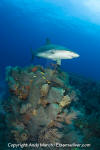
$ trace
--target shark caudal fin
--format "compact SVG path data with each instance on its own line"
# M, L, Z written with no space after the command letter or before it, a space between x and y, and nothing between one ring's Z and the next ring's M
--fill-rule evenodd
M52 44L51 43L51 42L49 38L46 38L46 45Z
M34 59L35 55L32 48L30 49L31 53L31 63Z

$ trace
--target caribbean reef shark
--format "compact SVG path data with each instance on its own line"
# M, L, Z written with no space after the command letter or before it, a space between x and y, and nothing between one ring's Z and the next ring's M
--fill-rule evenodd
M34 56L40 57L43 58L50 59L57 62L58 65L61 65L61 60L66 59L71 59L79 57L80 55L62 46L56 45L51 43L49 39L46 39L46 44L43 46L37 49L36 53L33 53L33 52L31 49L32 53L32 58L34 58Z

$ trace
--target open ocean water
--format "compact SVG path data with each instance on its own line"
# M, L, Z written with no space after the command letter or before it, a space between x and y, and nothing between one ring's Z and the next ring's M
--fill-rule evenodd
M1 0L0 3L0 53L1 51L0 58L0 77L4 72L4 68L9 65L17 65L24 66L30 64L30 60L31 56L30 49L31 47L35 50L44 44L47 37L53 42L51 43L62 45L80 54L80 58L71 60L67 60L63 61L62 66L64 70L82 75L86 77L93 78L91 79L100 81L100 22L100 17L99 13L100 11L99 4L99 0L97 0L94 2L91 0L82 0L81 2L78 0L73 1L71 0L66 1L62 0L63 1L58 0L52 1L54 0L29 0L31 1L26 0L22 1L23 0ZM47 61L41 60L39 63L43 62Z

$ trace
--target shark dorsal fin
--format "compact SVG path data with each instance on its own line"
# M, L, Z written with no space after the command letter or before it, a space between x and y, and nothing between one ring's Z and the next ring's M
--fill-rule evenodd
M49 38L46 38L46 45L52 44L51 43L51 42Z

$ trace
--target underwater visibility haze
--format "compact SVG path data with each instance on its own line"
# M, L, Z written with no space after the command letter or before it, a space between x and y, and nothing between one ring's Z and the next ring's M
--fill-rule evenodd
M31 0L0 0L0 150L8 150L12 149L21 150L22 148L28 150L35 150L36 148L40 150L99 150L100 148L100 1L98 0ZM22 144L26 142L26 146Z
M30 52L30 48L34 48L34 51L41 46L45 44L45 40L48 36L52 43L64 46L73 51L77 52L81 57L76 60L76 59L64 61L63 60L62 67L66 72L67 71L85 76L94 80L100 80L100 58L99 60L100 52L100 17L99 13L100 11L99 4L99 0L95 0L95 2L92 0L82 0L81 2L78 0L73 1L71 0L66 0L68 1L62 0L29 0L31 1L26 0L22 1L23 0L1 0L0 3L0 53L1 51L0 60L0 77L4 72L4 68L9 65L14 65L25 66L30 64L31 53ZM34 61L40 63L45 64L47 60L42 59Z

